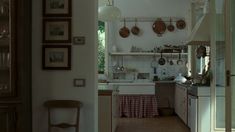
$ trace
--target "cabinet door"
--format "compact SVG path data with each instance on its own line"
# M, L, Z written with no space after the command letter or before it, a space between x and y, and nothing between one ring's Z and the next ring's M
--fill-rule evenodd
M112 94L111 96L109 95L101 95L100 97L99 95L99 99L98 104L99 102L98 111L98 117L99 119L98 118L99 123L98 121L99 132L111 132L112 130Z
M31 63L31 36L32 32L31 27L31 0L0 0L0 132L32 132L31 103ZM15 117L17 112L17 122L16 124Z
M112 118L112 132L115 132L117 126L119 114L119 109L118 111L119 106L118 108L119 104L118 95L118 91L117 90L113 92L112 99L112 116L111 114Z
M180 106L179 108L180 102L180 98L178 85L176 85L175 92L175 112L178 116L179 114L179 110Z
M0 132L16 132L16 109L14 107L12 108L0 106Z
M185 124L187 124L187 89L186 88L182 88L182 118Z
M176 85L175 94L175 111L178 116L182 119L185 124L187 124L187 90L186 88L182 86Z
M15 81L16 68L15 63L15 52L16 54L15 47L15 35L16 31L15 26L16 19L15 6L15 0L2 0L0 3L1 12L0 13L0 97L9 97L14 96L16 92Z

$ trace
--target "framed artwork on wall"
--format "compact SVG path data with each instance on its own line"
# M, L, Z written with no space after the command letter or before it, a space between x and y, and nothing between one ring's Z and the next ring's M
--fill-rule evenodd
M43 43L71 43L71 19L43 19Z
M43 69L52 70L70 70L71 68L71 45L43 45L42 50L42 65Z
M43 16L46 17L71 17L72 11L71 6L72 8L71 0L43 0Z

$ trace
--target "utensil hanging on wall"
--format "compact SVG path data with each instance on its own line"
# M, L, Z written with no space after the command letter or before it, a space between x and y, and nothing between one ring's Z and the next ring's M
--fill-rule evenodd
M139 27L137 25L137 18L135 18L135 27L134 25L131 29L132 34L137 35L139 35L140 31Z
M125 68L123 64L124 58L123 60L123 56L122 55L122 59L121 63L122 61L120 69L122 71L126 70L125 69Z
M182 65L183 64L183 60L181 58L181 53L179 53L179 60L178 58L177 63L178 65Z
M159 18L153 23L152 28L153 30L159 37L163 35L162 34L166 31L166 26L164 22L164 20L163 22L161 18Z
M167 27L167 28L169 32L173 32L175 28L173 24L172 23L172 19L170 17L170 23Z
M154 74L157 74L157 69L158 63L156 59L156 55L154 53L153 59L151 63L151 66L154 70Z
M185 28L186 26L186 24L184 20L181 19L176 22L176 27L181 30Z
M130 35L130 31L129 30L126 26L126 22L124 17L124 25L119 31L119 35L124 38L126 38Z
M171 54L171 59L169 63L170 65L174 65L172 53Z
M162 56L162 51L161 53L161 57L158 61L158 62L160 65L164 65L166 61Z

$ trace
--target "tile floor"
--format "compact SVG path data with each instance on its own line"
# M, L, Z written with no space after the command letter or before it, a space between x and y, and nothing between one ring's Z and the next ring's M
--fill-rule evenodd
M177 116L164 116L166 117L148 118L120 118L119 120L119 124L116 132L190 132L189 128L186 126L184 124Z

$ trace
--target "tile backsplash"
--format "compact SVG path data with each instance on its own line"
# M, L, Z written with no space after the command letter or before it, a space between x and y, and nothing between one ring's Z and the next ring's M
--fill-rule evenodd
M167 58L165 56L166 64L164 65L159 65L159 63L156 67L156 74L154 74L154 68L150 66L153 59L153 57L149 56L126 56L124 57L123 58L123 66L126 70L125 74L115 73L116 72L111 69L113 68L112 66L110 70L111 72L111 78L116 79L120 78L123 79L132 80L130 79L141 80L152 80L153 78L153 76L157 76L161 79L163 79L169 77L176 76L180 73L182 73L182 75L187 75L187 69L186 65L187 57L182 57L182 59L184 63L181 65L177 65L177 57L174 57L173 60L174 64L172 65L170 65ZM113 63L118 64L118 59L116 60L115 59L111 61L117 61ZM157 57L156 61L159 61L157 60L161 57ZM128 69L132 69L133 70L129 72Z

